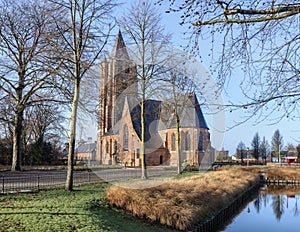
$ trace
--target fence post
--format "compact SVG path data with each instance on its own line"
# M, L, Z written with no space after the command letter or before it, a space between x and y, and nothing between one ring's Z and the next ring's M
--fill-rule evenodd
M37 187L38 189L37 190L39 191L39 185L40 179L39 181L40 178L38 173L37 178Z
M2 193L5 193L5 189L3 188L5 188L5 184L4 175L2 175Z

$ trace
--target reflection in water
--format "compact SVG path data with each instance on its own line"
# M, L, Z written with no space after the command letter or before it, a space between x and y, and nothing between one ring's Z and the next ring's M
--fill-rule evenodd
M222 231L229 232L244 231L242 232L253 231L257 232L262 231L268 231L279 232L283 231L296 232L300 231L300 215L299 210L298 203L300 196L300 186L268 186L260 191L260 193L257 198L250 202L238 216L233 219L230 225L229 225Z
M276 195L272 196L272 206L275 216L278 221L280 221L282 214L283 216L284 210L284 206L285 196L281 195Z

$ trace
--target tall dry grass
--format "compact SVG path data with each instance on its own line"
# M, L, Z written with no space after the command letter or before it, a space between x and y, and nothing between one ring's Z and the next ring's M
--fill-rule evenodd
M243 166L223 167L220 169L225 170L234 170L238 172L241 171L246 171L254 173L265 173L266 177L267 178L273 180L300 180L300 165L283 165L281 166L277 164L272 164L274 165L258 166Z
M117 186L113 186L109 188L106 195L108 202L112 205L130 212L134 215L155 222L180 230L187 230L191 229L197 224L208 219L221 209L229 204L239 195L244 191L259 181L259 177L250 172L239 170L240 171L230 170L221 170L170 181L159 186L146 189L130 189Z

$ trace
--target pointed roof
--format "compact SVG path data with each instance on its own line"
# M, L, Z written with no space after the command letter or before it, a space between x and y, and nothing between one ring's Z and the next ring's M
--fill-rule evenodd
M198 121L197 120L198 124L198 125L200 128L204 128L209 129L209 127L208 127L202 111L198 100L194 92L192 93L191 94L191 98L190 96L192 104L194 104L195 109Z
M127 52L126 45L127 44L125 44L120 28L117 36L116 39L111 55L112 57L120 59L124 59L129 60L129 57Z
M209 129L208 127L202 111L196 95L193 92L188 94L184 94L179 97L177 103L179 108L180 124L182 128L187 128L192 127ZM161 131L164 127L169 128L175 128L176 124L176 119L174 116L174 99L170 99L166 100L162 103L162 110L161 119L163 124L159 128Z
M115 43L114 47L116 50L119 49L124 48L126 47L122 34L120 29L119 29L117 37Z

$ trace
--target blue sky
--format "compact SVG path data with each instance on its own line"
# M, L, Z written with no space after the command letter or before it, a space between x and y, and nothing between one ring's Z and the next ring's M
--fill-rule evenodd
M251 119L244 123L241 124L237 123L243 121L248 114L243 110L231 112L226 113L226 130L222 147L218 147L218 149L230 150L230 154L234 154L236 148L239 142L243 141L247 147L251 147L251 142L256 132L258 132L262 140L263 135L270 144L275 130L279 129L283 138L285 147L289 143L296 145L300 144L300 120L294 121L284 117L280 122L272 120L280 114L278 111L278 115L272 115L268 118L260 122L260 119L251 118ZM166 26L167 30L173 33L173 42L175 46L186 43L183 37L183 32L186 30L177 23L180 21L180 14L169 14L163 13L168 6L164 5L161 9L163 22ZM240 80L244 77L242 73L236 70L226 86L226 92L222 93L223 100L226 104L230 101L239 102L244 98L239 86ZM203 65L209 68L211 58L207 56L212 44L209 39L199 43L201 55L203 59Z
M224 130L224 143L216 142L218 135L214 134L213 130L211 130L212 145L219 150L223 148L230 151L231 155L235 153L235 149L240 141L243 141L247 147L251 147L251 142L256 132L258 132L261 138L261 140L264 135L266 139L271 145L271 140L275 130L279 129L284 141L285 146L290 142L294 145L300 144L300 131L299 116L297 121L293 121L290 119L284 118L280 121L275 123L272 119L277 115L274 115L258 123L253 117L245 123L239 124L248 115L242 110L239 111L235 111L231 113L227 112L225 124L226 132ZM172 33L172 40L171 42L173 46L179 48L180 45L187 45L183 33L186 29L181 27L179 24L180 18L180 14L169 13L169 14L164 13L168 6L166 3L159 8L162 15L162 24L165 25L166 31ZM223 102L228 103L229 101L240 102L244 97L239 87L239 83L242 77L243 79L243 74L237 70L226 85L226 92L222 93ZM211 60L207 55L211 46L210 39L199 43L201 55L203 59L203 65L209 67ZM116 18L120 17L127 6L129 6L132 1L128 1L116 11ZM207 116L208 123L213 127L212 116ZM110 47L106 49L110 52ZM95 135L92 134L93 140Z

